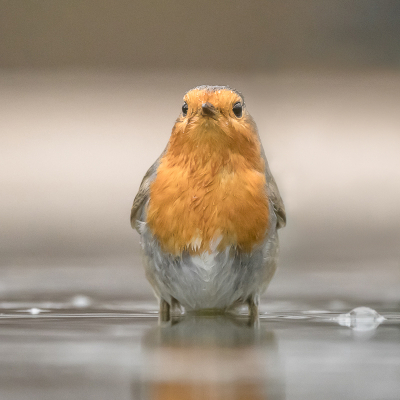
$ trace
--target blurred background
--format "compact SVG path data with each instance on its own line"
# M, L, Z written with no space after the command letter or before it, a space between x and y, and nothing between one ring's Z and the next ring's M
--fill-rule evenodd
M400 304L400 39L400 2L387 0L276 1L121 1L90 0L61 2L50 1L2 0L0 4L0 268L0 299L53 298L78 293L109 298L153 298L141 267L139 236L129 227L130 207L144 173L164 149L187 90L201 84L231 85L245 95L247 106L256 121L271 168L287 208L288 226L281 231L281 257L278 270L265 299L331 299L365 305L371 302Z

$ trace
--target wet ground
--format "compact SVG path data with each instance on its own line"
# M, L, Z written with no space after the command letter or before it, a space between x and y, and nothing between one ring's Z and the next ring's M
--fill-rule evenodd
M155 301L125 301L103 302L81 294L62 302L1 302L0 320L0 400L72 399L120 399L388 399L398 400L400 396L400 311L386 304L386 309L356 308L353 312L328 310L329 304L302 304L299 310L295 303L273 301L262 303L259 325L251 326L245 314L233 316L176 317L166 323L158 323ZM343 303L330 303L331 307L344 307Z
M85 400L166 399L170 400L259 399L315 400L325 399L400 400L400 269L396 260L358 263L289 263L283 256L276 274L262 300L259 325L250 326L245 314L196 318L191 316L177 317L170 322L159 324L157 313L157 304L140 264L140 257L123 260L101 259L69 259L57 264L40 260L21 261L2 266L0 284L0 400Z

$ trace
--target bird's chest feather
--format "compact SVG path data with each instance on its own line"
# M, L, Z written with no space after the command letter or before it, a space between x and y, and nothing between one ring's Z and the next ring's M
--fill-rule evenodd
M228 246L235 246L242 251L249 252L259 243L263 241L267 232L269 211L265 177L264 173L248 166L243 158L238 156L231 156L228 162L223 163L216 158L197 166L195 160L188 160L182 164L166 156L162 161L150 189L150 199L147 212L147 222L150 229L157 238L164 250L176 255L180 254L185 250L192 254L199 254L224 249Z

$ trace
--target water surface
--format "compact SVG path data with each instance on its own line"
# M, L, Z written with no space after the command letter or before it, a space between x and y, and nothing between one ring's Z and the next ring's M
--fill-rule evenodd
M103 302L81 295L62 302L0 302L0 398L5 400L66 399L284 399L400 399L400 314L395 306L382 309L376 304L377 313L370 309L360 309L348 314L349 310L332 310L334 303L305 304L301 307L276 301L262 304L259 324L251 327L245 315L230 316L176 317L168 323L158 323L155 301L131 301Z

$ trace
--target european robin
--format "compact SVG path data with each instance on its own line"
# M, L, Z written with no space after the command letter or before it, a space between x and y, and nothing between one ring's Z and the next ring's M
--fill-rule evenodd
M237 91L226 86L211 86L203 85L190 90L184 96L182 110L174 125L167 147L147 172L142 181L131 210L131 225L140 233L146 275L159 301L161 320L169 320L171 307L183 306L186 311L213 310L225 311L241 304L248 304L250 318L257 318L259 298L269 283L276 269L279 243L277 229L285 226L286 221L284 205L268 165L255 123L246 108L243 96Z

